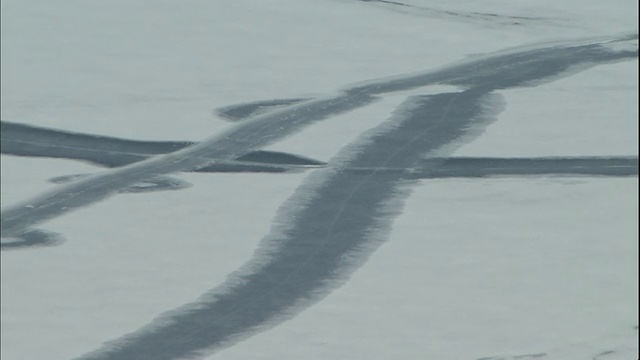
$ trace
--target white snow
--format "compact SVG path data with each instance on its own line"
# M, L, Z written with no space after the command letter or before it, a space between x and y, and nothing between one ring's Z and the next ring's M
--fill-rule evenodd
M359 82L437 68L459 60L512 47L567 39L596 37L637 30L638 2L522 0L444 1L401 0L424 9L352 0L158 1L2 0L1 120L89 133L146 140L200 140L232 126L211 114L213 108L257 100L322 96ZM390 238L344 286L291 320L211 356L215 359L498 359L545 353L544 359L622 359L638 357L638 178L529 177L515 178L424 180L414 189L401 216L395 220ZM307 175L301 174L172 174L194 185L179 191L120 195L37 226L63 235L68 240L60 246L1 252L1 359L69 359L96 349L103 343L140 328L159 315L191 301L223 282L226 276L246 262L270 227L275 212ZM536 87L503 90L507 108L479 139L462 147L455 155L504 157L638 155L638 60L598 66L581 73ZM326 120L267 148L327 160L363 132L383 122L409 93L429 94L455 88L435 87L385 96L374 104ZM57 186L45 180L58 176L108 170L69 160L24 158L2 155L2 208ZM442 16L443 11L534 18L517 25L462 16Z

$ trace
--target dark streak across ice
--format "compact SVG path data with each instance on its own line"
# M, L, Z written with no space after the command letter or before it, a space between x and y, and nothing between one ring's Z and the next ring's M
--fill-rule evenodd
M351 88L343 93L344 98L358 94L372 95L409 89L436 83L463 84L468 90L458 93L411 97L385 122L345 149L324 168L314 171L280 210L269 235L265 238L253 259L221 285L195 302L170 312L140 330L109 343L81 359L171 359L201 356L234 344L251 335L288 319L324 297L348 278L384 240L393 220L401 210L412 184L416 182L409 173L383 170L421 167L420 177L433 177L456 147L478 135L499 109L494 90L518 86L533 85L532 81L559 76L575 65L583 65L582 69L600 63L615 61L638 56L636 51L615 52L592 42L585 45L567 45L498 55L450 67L434 72L378 81ZM552 167L553 160L538 162L539 168ZM510 164L502 163L496 171L506 171ZM369 169L362 173L353 169Z
M538 158L474 158L452 157L444 159L429 159L423 160L413 168L407 170L407 177L418 179L462 177L466 178L500 176L566 175L613 176L638 176L638 157L560 157ZM436 169L430 169L430 163L435 161L440 164Z
M419 88L429 84L442 84L457 85L465 87L485 87L495 89L503 89L524 86L536 86L542 81L551 81L562 74L566 76L571 72L576 73L590 68L599 64L619 61L638 57L638 49L615 51L605 47L609 44L614 45L621 42L637 40L637 34L622 36L616 40L600 40L590 44L574 45L561 45L538 48L524 49L520 51L502 53L465 61L449 66L437 71L401 76L395 78L373 81L350 88L346 92L363 92L368 94L375 95Z
M1 121L0 126L0 153L10 155L69 159L79 160L110 168L124 166L147 159L153 156L171 153L188 147L197 143L189 141L140 141L58 130L5 121ZM311 159L285 153L266 151L253 151L236 158L232 167L220 167L220 171L226 172L234 170L242 173L244 164L248 167L262 165L267 172L271 168L281 165L283 169L293 166L316 166L324 163ZM210 165L192 170L199 172L218 172L218 166Z

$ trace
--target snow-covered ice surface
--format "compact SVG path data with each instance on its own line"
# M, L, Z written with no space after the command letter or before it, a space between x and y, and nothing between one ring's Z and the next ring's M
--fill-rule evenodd
M626 359L638 357L638 186L636 157L635 176L609 176L598 167L588 173L479 177L436 177L449 156L482 159L479 166L494 166L491 158L542 159L544 165L580 158L611 167L612 161L632 161L638 154L637 2L566 1L276 0L219 2L2 0L2 121L72 132L143 141L194 141L200 144L168 155L122 154L122 148L111 149L110 156L138 156L137 163L110 169L67 159L14 156L17 151L3 124L1 188L3 230L1 355L3 359L168 359L189 357L219 359ZM232 161L229 166L255 166L233 160L252 150L280 151L329 163L321 168L286 168L287 172L187 172L215 161ZM152 176L169 176L191 186L170 191L118 194L139 182L155 180ZM56 240L43 246L10 247L35 228ZM223 110L237 104L244 119L225 121ZM252 102L303 98L301 102L272 102L252 113ZM58 185L49 180L75 174L94 175ZM61 149L28 142L35 153Z

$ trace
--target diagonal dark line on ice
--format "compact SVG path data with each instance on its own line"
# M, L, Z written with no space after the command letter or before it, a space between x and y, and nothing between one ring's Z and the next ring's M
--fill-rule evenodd
M466 92L409 98L388 122L373 130L367 137L343 151L330 164L329 168L318 170L298 189L276 220L272 233L263 240L263 254L219 289L201 300L159 320L144 331L135 333L109 345L105 350L83 357L87 359L173 359L196 355L200 351L213 347L228 346L259 326L273 326L320 299L345 280L345 269L359 266L380 243L371 239L383 240L393 214L399 213L401 205L397 200L407 191L403 186L405 175L401 173L355 173L342 170L354 166L393 167L411 167L418 163L422 157L440 149L445 145L458 144L460 138L472 133L476 135L488 124L486 113L495 114L495 99L500 97L481 91ZM455 147L449 146L450 153Z
M461 61L438 70L411 74L366 82L349 88L345 92L362 92L373 95L377 95L418 88L431 84L441 84L458 85L466 88L479 87L488 87L496 90L524 86L534 86L543 81L552 81L559 76L567 76L601 64L625 60L638 57L637 43L630 44L638 39L638 35L634 33L619 36L615 38L601 38L579 43L558 44L542 47L529 47L496 53L478 58ZM617 51L607 47L626 43L636 48L634 50L624 49Z

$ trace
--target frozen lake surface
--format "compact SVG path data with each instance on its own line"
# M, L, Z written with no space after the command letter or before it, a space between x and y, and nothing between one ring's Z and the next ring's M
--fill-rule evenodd
M637 4L630 1L605 6L598 2L504 1L358 1L352 0L235 2L231 5L206 2L60 2L2 1L2 357L9 359L355 358L396 359L622 359L638 357L638 157L638 67Z

